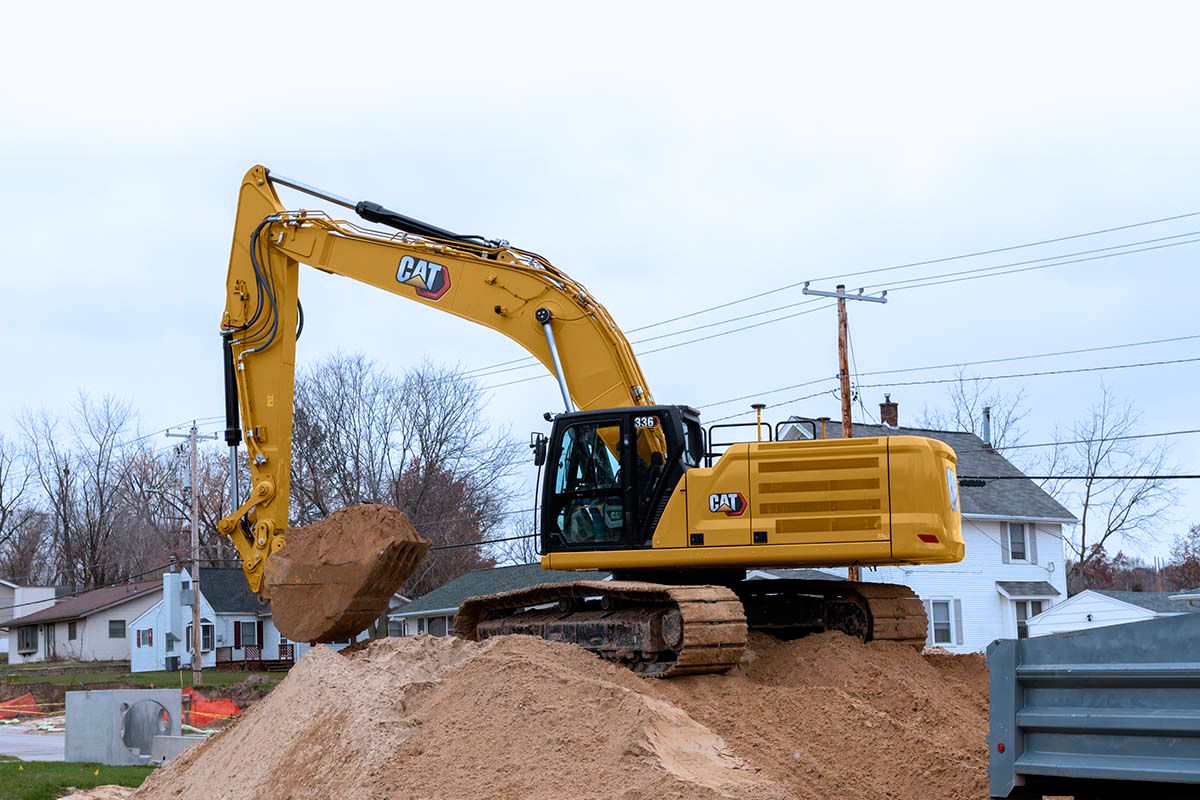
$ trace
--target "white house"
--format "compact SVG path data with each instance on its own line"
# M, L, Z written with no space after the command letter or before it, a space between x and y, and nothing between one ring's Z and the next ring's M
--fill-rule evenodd
M307 643L291 643L273 625L269 604L263 602L250 590L241 569L200 568L201 664L203 668L213 668L226 662L295 660L310 648ZM129 656L133 672L190 668L192 661L193 625L193 595L190 572L184 570L164 573L156 601L130 623Z
M1063 538L1067 528L1077 522L1072 514L975 434L899 427L895 403L881 404L881 418L891 425L854 424L854 437L917 435L945 441L956 451L958 476L1001 476L1005 479L988 481L982 486L963 486L959 488L965 556L961 563L862 569L861 580L894 583L910 586L925 602L929 623L928 643L955 652L980 652L995 639L1025 637L1027 620L1067 597ZM840 424L830 424L830 437L840 436Z
M10 622L9 662L14 664L58 659L122 661L129 658L128 623L154 603L158 582L152 580L106 587L59 598L48 607Z
M1044 611L1028 621L1029 636L1042 636L1056 633L1089 629L1183 614L1200 612L1200 596L1181 595L1170 592L1143 592L1088 589Z
M8 644L9 632L14 618L30 615L53 605L56 595L55 587L23 586L4 580L0 580L0 651L8 652Z

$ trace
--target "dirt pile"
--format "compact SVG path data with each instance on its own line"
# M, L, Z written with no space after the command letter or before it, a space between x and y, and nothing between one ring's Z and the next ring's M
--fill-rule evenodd
M430 543L421 539L404 513L386 505L364 504L341 509L313 525L287 530L285 547L267 560L264 595L271 599L274 623L289 640L304 642L346 641L371 625L387 607L389 600L422 559Z
M981 656L922 655L900 645L862 643L833 633L789 643L755 636L748 659L730 675L661 680L643 679L570 646L510 635L478 643L427 637L382 640L348 657L321 647L307 654L282 684L228 729L158 771L135 796L140 800L204 797L213 800L485 798L492 800L660 800L758 798L764 800L978 798L985 796L986 673Z

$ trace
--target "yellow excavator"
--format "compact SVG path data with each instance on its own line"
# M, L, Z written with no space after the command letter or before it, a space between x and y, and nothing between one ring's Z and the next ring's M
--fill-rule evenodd
M533 435L534 462L544 468L537 539L544 569L609 571L613 580L550 584L466 601L455 620L455 634L472 640L515 632L575 643L644 675L665 676L728 670L740 657L750 629L790 636L835 629L863 638L925 644L927 620L921 601L905 586L853 581L745 580L748 569L953 563L963 557L955 453L941 441L911 436L763 441L734 442L721 452L691 406L656 404L630 344L608 312L586 288L541 256L497 240L451 232L366 201L355 202L254 166L241 183L221 328L225 361L227 444L247 446L251 493L217 527L237 547L250 588L271 597L279 620L293 607L323 605L330 624L285 635L298 640L330 641L365 627L423 555L428 543L402 530L358 553L352 540L321 538L322 559L289 558L288 512L296 338L303 324L298 295L299 264L349 278L493 329L520 344L557 379L565 411L552 416L550 435ZM316 210L286 210L275 188L281 185L345 208L388 231L369 229Z

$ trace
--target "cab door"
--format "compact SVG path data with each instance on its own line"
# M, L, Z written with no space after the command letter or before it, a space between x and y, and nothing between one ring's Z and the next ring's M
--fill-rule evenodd
M548 507L543 517L543 539L547 551L607 549L625 547L633 522L634 499L631 494L628 420L621 414L569 421L557 439L549 464L553 472L548 477L546 503Z

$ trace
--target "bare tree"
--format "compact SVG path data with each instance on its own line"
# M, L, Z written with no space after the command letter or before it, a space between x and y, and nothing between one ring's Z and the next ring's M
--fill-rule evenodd
M417 530L437 547L401 590L408 594L421 594L469 570L494 563L483 553L483 544L504 520L508 494L507 483L520 452L506 430L495 430L486 419L486 400L476 382L451 369L425 364L397 380L360 355L335 355L297 376L291 488L292 524L308 524L346 506L365 502L386 503L406 511Z
M96 403L81 393L70 419L65 425L48 413L28 414L21 420L32 469L49 506L50 544L56 563L56 581L81 588L90 588L130 574L122 560L115 556L131 522L126 505L122 503L122 485L128 465L125 440L135 418L131 406L108 396Z
M35 512L28 495L31 480L31 476L19 449L0 435L0 550L27 526Z
M22 525L14 530L13 534L0 549L0 575L8 580L29 585L49 585L54 582L57 571L52 551L48 544L50 525L49 515L44 512L34 510L24 521Z
M1018 444L1025 433L1020 425L1029 413L1024 404L1024 390L1019 390L1010 394L994 390L991 381L982 381L969 376L961 368L955 382L949 385L947 392L948 407L931 409L927 405L920 419L920 426L928 428L971 432L982 438L984 433L984 408L991 408L991 442L994 449L1001 452L1008 446Z
M1047 458L1045 475L1057 476L1045 482L1044 487L1061 502L1076 511L1080 521L1073 536L1066 540L1072 552L1073 569L1081 575L1088 575L1093 561L1102 557L1111 544L1119 540L1136 541L1156 531L1177 494L1171 483L1162 476L1169 472L1167 445L1123 438L1134 432L1140 416L1129 402L1119 402L1107 387L1102 385L1100 398L1086 416L1065 433L1059 431L1055 438L1061 442Z

